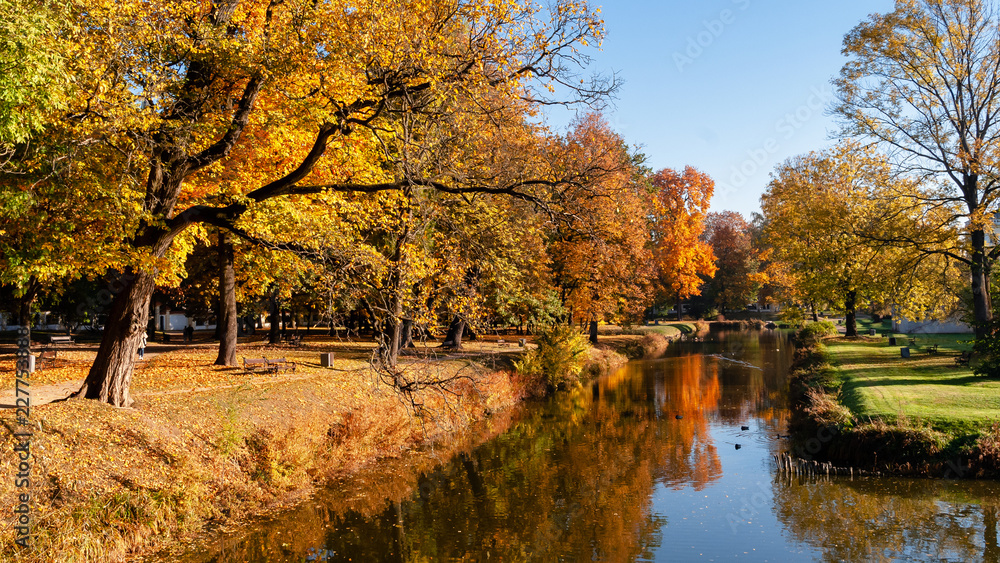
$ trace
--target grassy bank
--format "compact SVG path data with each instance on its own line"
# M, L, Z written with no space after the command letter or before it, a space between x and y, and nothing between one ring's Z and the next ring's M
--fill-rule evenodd
M827 344L832 362L843 376L842 401L856 416L882 419L889 422L906 419L923 423L934 429L950 433L974 432L995 422L1000 416L1000 381L974 376L971 367L958 365L954 359L971 348L968 335L935 335L918 338L916 347L910 346L911 358L901 358L900 346L887 346L886 339L832 340Z
M889 346L885 337L849 339L802 333L791 377L793 408L792 426L796 455L879 472L958 477L996 477L1000 468L1000 428L998 424L1000 382L973 376L970 368L957 365L954 358L969 348L964 335L919 336L909 358L901 357L900 346Z

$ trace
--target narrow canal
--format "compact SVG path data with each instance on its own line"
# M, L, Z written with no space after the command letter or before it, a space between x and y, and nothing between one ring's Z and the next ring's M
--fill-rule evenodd
M230 536L182 560L190 563L338 561L370 562L465 561L610 561L998 561L997 518L1000 511L1000 488L996 482L859 478L789 478L776 475L771 456L787 449L787 375L792 349L784 334L766 333L718 333L705 342L677 343L665 359L633 363L583 389L521 409L486 430L494 437L438 464L426 456L389 462L330 488L311 502L239 536Z

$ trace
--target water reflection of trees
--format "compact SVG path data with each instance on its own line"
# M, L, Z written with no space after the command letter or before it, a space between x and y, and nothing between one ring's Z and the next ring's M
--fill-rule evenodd
M347 483L247 538L216 550L198 561L299 561L304 554L336 553L332 560L376 561L475 560L542 561L573 560L628 561L651 557L658 544L663 523L651 510L651 496L657 483L700 490L721 477L722 465L709 426L717 418L724 395L721 377L734 377L718 361L703 354L688 354L661 362L635 364L578 392L565 394L543 409L535 409L508 423L498 423L492 433L508 425L506 432L478 447L464 450L443 466L431 470L429 461L394 461L366 477ZM760 378L742 389L745 403L749 393L767 398L769 380ZM745 373L741 383L753 380Z
M883 561L906 560L981 561L996 563L1000 560L997 538L998 503L995 483L961 483L923 480L868 479L804 482L797 479L780 479L774 486L775 513L788 531L799 540L822 549L825 561Z

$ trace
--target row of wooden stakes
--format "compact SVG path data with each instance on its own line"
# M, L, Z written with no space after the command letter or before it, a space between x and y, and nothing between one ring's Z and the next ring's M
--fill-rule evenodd
M786 453L776 455L772 456L777 467L778 472L793 475L820 476L877 476L877 474L849 467L837 467L830 463L824 463L813 460L806 460L793 457Z

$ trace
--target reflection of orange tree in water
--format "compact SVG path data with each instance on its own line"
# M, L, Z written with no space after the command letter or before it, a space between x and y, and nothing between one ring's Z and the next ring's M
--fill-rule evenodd
M667 423L665 441L671 444L660 476L667 485L678 488L690 486L699 491L722 475L721 462L709 429L708 417L718 411L722 394L719 381L718 364L699 355L681 357L671 364L674 370L674 375L658 379L660 386L657 395L657 404L669 414L680 414L684 418Z
M605 402L596 408L629 413L640 412L658 420L662 454L658 461L657 479L678 486L689 484L698 490L721 476L722 468L716 447L711 437L708 424L708 418L718 411L722 395L717 362L702 355L689 355L658 363L655 368L665 371L655 378L641 377L636 371L650 368L641 364L629 364L611 376L600 380L597 384Z
M1000 561L997 537L998 504L993 491L994 483L957 483L945 481L888 479L866 479L850 482L843 480L832 482L817 481L804 483L782 479L774 484L774 507L777 517L797 539L824 550L824 560L851 561L885 561L911 558L995 562Z

